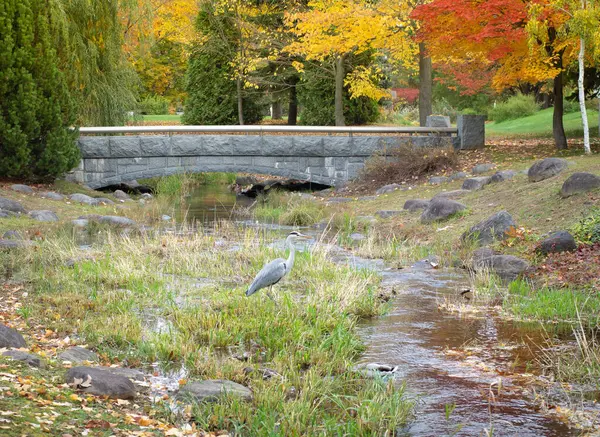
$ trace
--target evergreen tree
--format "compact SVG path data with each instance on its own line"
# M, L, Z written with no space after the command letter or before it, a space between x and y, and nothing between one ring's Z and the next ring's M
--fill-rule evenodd
M335 84L327 74L323 74L320 67L306 63L306 68L298 87L298 100L301 107L300 116L300 121L302 125L332 126L336 125L335 110ZM343 111L346 124L351 125L360 125L375 122L379 115L379 107L376 101L364 96L352 99L348 90L345 86L343 92Z
M64 77L57 67L57 57L51 36L48 2L43 0L1 0L0 5L0 174L11 177L44 178L61 174L73 168L78 163L79 151L75 142L78 133L70 128L75 120L74 106Z
M216 57L216 53L210 53L203 50L198 50L190 57L186 88L189 96L187 100L184 115L182 120L183 124L202 125L233 125L238 123L238 114L236 82L231 79L231 68L228 61L224 56ZM243 103L244 119L247 124L256 123L262 119L262 106L258 104L255 99L244 98Z

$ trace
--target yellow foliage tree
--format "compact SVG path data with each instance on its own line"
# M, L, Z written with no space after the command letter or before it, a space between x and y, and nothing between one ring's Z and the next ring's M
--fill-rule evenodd
M316 61L335 78L335 115L336 125L340 126L345 124L342 102L343 86L347 85L352 97L367 96L374 99L385 97L387 93L377 85L382 74L376 65L359 68L346 76L345 61L349 55L373 51L374 55L383 54L405 60L410 63L416 52L416 46L409 40L407 23L409 8L400 3L387 0L377 3L352 0L348 1L338 0L311 0L306 11L287 14L286 21L296 39L284 49L290 53L301 56L308 61ZM296 66L301 72L303 63L297 62Z

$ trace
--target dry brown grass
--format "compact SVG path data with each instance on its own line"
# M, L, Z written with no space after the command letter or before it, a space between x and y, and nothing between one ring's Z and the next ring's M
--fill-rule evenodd
M356 183L357 187L378 186L395 183L409 182L414 183L434 174L450 171L458 167L458 157L452 148L423 148L410 145L395 148L387 152L387 156L375 155L367 162Z

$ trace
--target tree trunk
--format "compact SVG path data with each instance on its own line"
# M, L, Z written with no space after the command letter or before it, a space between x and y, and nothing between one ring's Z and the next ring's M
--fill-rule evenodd
M281 120L282 118L282 105L280 100L276 100L272 102L272 119L275 120Z
M563 72L561 71L554 79L553 93L554 97L553 122L553 135L556 147L560 150L568 149L567 142L563 124L563 115L564 111L563 106Z
M335 72L335 122L336 126L345 126L345 120L343 110L343 89L345 73L344 70L344 56L340 56L336 59Z
M542 105L542 109L548 109L551 105L551 96L549 93L545 93L543 94Z
M425 126L427 121L427 116L432 115L432 65L431 58L426 53L426 49L425 45L422 41L419 45L419 116L420 126Z
M584 67L585 45L585 41L582 36L580 39L580 49L578 57L579 74L578 77L578 89L580 109L582 118L583 129L584 139L584 150L586 154L591 154L590 142L589 133L589 128L585 103L584 76Z
M242 86L241 79L239 76L236 81L237 89L237 99L238 113L239 125L244 125L243 107L242 90Z
M288 113L288 125L296 125L297 123L298 104L297 97L297 92L296 85L298 81L298 78L294 78L292 81L292 85L290 88L289 100Z

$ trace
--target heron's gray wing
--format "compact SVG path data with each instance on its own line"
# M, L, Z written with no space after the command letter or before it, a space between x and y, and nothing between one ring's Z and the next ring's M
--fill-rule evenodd
M267 263L259 272L246 292L246 297L251 295L260 289L273 285L280 281L286 273L285 266L286 260L279 258Z

